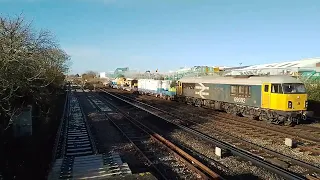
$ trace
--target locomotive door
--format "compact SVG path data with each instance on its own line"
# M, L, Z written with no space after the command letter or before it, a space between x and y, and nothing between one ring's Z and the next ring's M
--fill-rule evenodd
M177 95L181 96L182 94L182 84L179 80L178 82L177 91Z
M261 95L262 93L262 108L270 108L270 94L271 84L269 83L263 83L262 86L261 91L262 91Z

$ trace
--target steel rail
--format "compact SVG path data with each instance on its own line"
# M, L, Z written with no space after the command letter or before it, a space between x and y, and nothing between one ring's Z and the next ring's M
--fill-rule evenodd
M221 148L226 149L227 149L233 154L248 160L255 164L264 168L283 177L287 179L296 179L298 180L307 179L303 176L299 175L299 174L288 171L267 161L266 161L262 158L255 155L245 150L237 148L230 144L219 140L204 134L198 131L191 128L180 125L151 111L136 104L119 97L108 92L104 91L106 93L137 108L147 112L157 117L177 126L178 127L186 131L195 135L212 143Z
M64 131L63 137L64 135L63 139L64 137L62 144L61 153L61 157L64 158L65 156L65 149L67 142L67 138L66 136L69 122L70 118L70 114L71 110L70 103L71 101L70 96L72 93L71 89L70 92L70 93L68 97L68 102L67 109L66 113L67 113L65 118L64 121L64 129L63 133Z
M252 146L254 146L262 149L268 153L278 156L282 158L286 158L298 165L302 166L306 168L311 169L319 173L320 173L320 168L311 164L302 161L291 157L266 148L262 146L255 144L252 143L246 140L240 139L234 136L222 133L223 132L216 131L217 133L222 134L228 137L233 139L235 138L242 142L247 143L248 143ZM125 98L138 103L149 107L153 109L169 115L178 119L182 119L182 117L179 117L179 116L163 110L161 109L145 103L143 102L138 101L129 97L115 93L118 95ZM188 121L195 123L197 123L193 121L187 120ZM211 137L210 135L209 137Z
M150 159L149 161L149 158L145 156L145 155L137 146L126 134L112 119L113 118L110 118L106 115L105 115L110 121L126 138L135 148L144 158L144 159L148 161L148 162L158 174L160 177L166 180L168 179L151 161ZM93 100L86 95L87 99L101 112L101 108L95 103L94 104Z
M171 142L160 135L156 133L148 127L143 124L140 122L134 119L128 115L120 109L111 103L107 101L108 104L113 107L119 111L132 122L133 121L141 126L142 126L146 129L144 131L148 133L149 135L154 136L157 140L161 142L179 154L183 157L187 159L191 162L192 162L196 165L202 170L208 174L214 179L219 179L217 178L223 179L218 174L214 172L209 168L193 157L172 143ZM140 128L139 125L138 127ZM187 160L186 162L188 162Z
M222 177L217 174L196 159L191 156L175 145L160 135L156 133L152 130L140 122L134 119L128 115L120 109L111 103L105 100L102 101L106 102L109 106L111 106L119 112L128 120L134 125L138 128L145 132L147 134L153 139L158 142L158 143L163 144L178 158L188 165L189 168L196 172L200 174L203 178L208 179L207 175L203 174L202 170L206 173L213 179L222 179ZM111 120L114 125L117 126L120 131L123 131L116 124L116 123ZM194 165L195 165L199 168L198 170ZM110 118L106 115L108 119L112 119ZM192 162L193 164L189 163ZM200 168L202 171L199 170Z
M69 97L69 93L70 87L69 88L66 92L64 106L62 115L60 119L60 122L58 130L56 134L56 136L54 146L52 153L52 157L50 165L48 169L49 172L53 166L54 163L56 159L57 151L60 137L61 133L62 127L64 123L65 118L68 104Z
M88 136L90 139L93 152L93 154L98 154L98 150L96 146L96 143L91 132L91 128L87 119L85 112L84 112L82 104L80 102L78 97L77 97L79 105L79 107L83 116L83 117L87 131L88 131Z

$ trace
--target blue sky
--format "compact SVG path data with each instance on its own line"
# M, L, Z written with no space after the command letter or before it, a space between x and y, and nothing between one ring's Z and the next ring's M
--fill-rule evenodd
M38 29L43 28L53 32L64 50L72 57L71 73L81 73L87 70L104 71L111 71L118 67L128 67L142 71L159 69L160 71L175 70L182 66L205 65L215 65L236 66L240 63L246 65L285 61L320 56L320 0L271 0L267 1L261 0L137 0L0 0L0 11L2 15L13 16L22 13Z

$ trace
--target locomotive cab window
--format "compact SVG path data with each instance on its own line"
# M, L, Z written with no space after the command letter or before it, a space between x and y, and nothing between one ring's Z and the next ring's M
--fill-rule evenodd
M276 93L283 94L282 88L281 84L272 84L271 87L271 93Z
M300 83L284 83L283 85L282 83L283 89L284 94L302 94L306 93L306 90L304 84Z
M269 92L269 85L265 85L264 88L264 92Z

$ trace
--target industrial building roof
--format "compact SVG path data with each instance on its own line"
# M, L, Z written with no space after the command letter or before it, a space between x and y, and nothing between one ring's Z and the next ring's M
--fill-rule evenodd
M242 70L262 69L268 69L279 68L284 69L297 68L309 68L320 67L320 58L310 58L308 59L304 59L297 61L293 61L278 63L265 64L259 65L255 65L251 66L241 69Z

